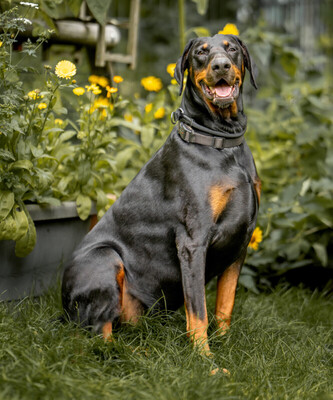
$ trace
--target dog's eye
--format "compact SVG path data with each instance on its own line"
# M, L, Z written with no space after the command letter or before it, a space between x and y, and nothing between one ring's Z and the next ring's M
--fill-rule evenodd
M233 47L229 47L231 48L228 48L228 52L233 52L237 51L237 49Z
M200 49L196 51L196 55L202 56L207 54L207 50L203 49Z

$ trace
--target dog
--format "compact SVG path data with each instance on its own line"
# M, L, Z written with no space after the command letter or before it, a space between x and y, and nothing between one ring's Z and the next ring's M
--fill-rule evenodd
M256 88L255 67L246 46L237 36L219 34L212 37L204 37L190 40L176 65L175 76L182 94L185 75L188 71L181 107L172 114L172 120L176 124L165 143L125 189L119 198L84 239L75 252L71 263L65 268L62 285L62 300L64 309L69 318L102 334L106 340L111 340L114 320L136 323L145 310L166 308L173 311L185 305L188 335L204 354L210 354L207 333L208 322L205 295L205 284L217 275L216 318L222 335L229 328L238 279L250 239L255 228L259 204L261 185L250 149L244 139L246 128L246 117L243 111L242 91L246 68L249 72L251 84Z

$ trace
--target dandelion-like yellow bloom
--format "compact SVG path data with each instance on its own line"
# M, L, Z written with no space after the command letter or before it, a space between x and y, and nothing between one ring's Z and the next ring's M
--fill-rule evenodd
M28 93L28 97L34 100L43 98L44 96L45 95L40 95L40 90L38 89L34 89L36 90L31 91Z
M1 40L0 43L0 47L2 47L3 42Z
M112 94L114 94L118 92L118 89L114 87L107 86L106 88L107 92L107 98L110 98Z
M164 107L161 107L157 109L154 114L154 118L156 119L160 119L164 117L165 115L165 111Z
M124 119L129 122L132 122L133 121L133 117L132 114L128 113L125 113L124 115Z
M55 74L60 78L69 79L73 77L76 73L76 65L71 62L67 60L63 60L59 62L58 62L55 68Z
M113 81L116 83L120 83L123 82L123 78L121 76L117 75L113 77Z
M99 76L95 75L90 75L88 79L88 81L92 84L97 84L99 80Z
M90 86L86 85L85 87L89 93L90 90L93 94L97 95L101 93L102 93L102 92L98 85L97 85L93 83L94 84L88 85Z
M44 102L43 102L38 105L38 109L42 110L43 109L47 108L47 104Z
M217 33L219 34L223 34L225 35L230 34L238 36L239 35L239 31L236 25L234 24L229 23L224 26L223 30L221 30Z
M145 90L149 91L153 91L157 92L161 90L163 85L161 79L153 76L149 76L141 79L141 84L144 88Z
M262 230L258 227L256 227L253 233L249 244L248 247L250 247L255 250L258 250L259 243L262 241Z
M73 89L73 93L78 96L80 96L84 94L85 93L85 89L82 87L78 87Z
M106 107L107 109L110 105L110 104L107 98L103 97L99 97L99 98L95 100L89 110L90 114L91 113L96 110L98 110L102 112L106 115Z
M58 125L62 125L63 124L63 120L59 118L56 118L54 121L55 124Z
M152 110L153 106L153 104L152 103L148 103L145 107L145 112L148 113Z
M175 80L177 79L171 79L171 83L172 85L176 85L179 83Z
M169 63L166 69L169 74L173 79L175 70L176 66L176 63L171 63L170 65Z
M99 76L101 77L98 77L98 82L97 82L101 87L106 88L104 87L108 86L109 82L109 79L103 76Z

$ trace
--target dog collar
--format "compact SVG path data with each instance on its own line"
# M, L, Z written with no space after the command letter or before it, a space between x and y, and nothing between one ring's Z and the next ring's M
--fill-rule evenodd
M186 142L209 146L218 149L236 147L243 143L246 128L240 132L234 134L227 132L213 130L197 123L191 118L186 115L181 107L171 114L171 120L173 124L179 123L178 126L178 135Z

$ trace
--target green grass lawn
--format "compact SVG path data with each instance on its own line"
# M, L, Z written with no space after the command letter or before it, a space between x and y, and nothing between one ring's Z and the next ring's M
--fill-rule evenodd
M264 399L317 399L326 400L333 399L333 383L332 304L330 298L295 288L289 290L279 289L269 294L256 295L240 289L237 295L232 327L229 333L222 337L217 334L212 314L214 307L214 290L208 290L207 302L211 321L209 332L210 344L215 359L203 358L193 349L184 332L186 324L183 310L173 313L143 317L138 327L122 326L116 330L114 342L106 344L99 336L93 336L72 324L62 323L56 319L61 315L60 290L55 290L40 298L28 298L16 303L0 303L0 399L155 399L215 399ZM229 377L220 372L215 375L209 374L216 366L230 370Z

